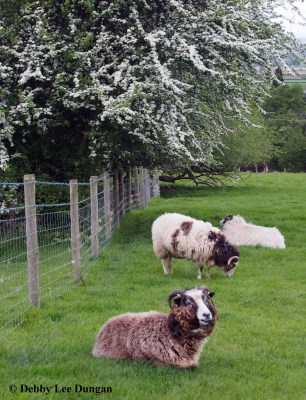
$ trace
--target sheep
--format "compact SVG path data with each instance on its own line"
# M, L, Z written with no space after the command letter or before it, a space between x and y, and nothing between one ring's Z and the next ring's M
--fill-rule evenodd
M153 248L156 255L161 261L165 275L172 273L172 257L192 260L198 267L198 279L202 279L202 270L205 263L206 265L206 278L210 279L210 269L213 265L217 265L223 271L225 276L229 277L233 275L235 268L238 263L240 254L237 248L230 244L226 239L223 233L217 228L213 227L211 223L202 221L183 215L176 213L166 213L155 220L152 225L152 234Z
M244 218L238 215L234 215L230 214L220 221L220 224L227 239L232 245L241 245L254 246L259 245L264 247L284 249L286 247L284 238L277 228L258 226L251 223L247 223Z
M93 357L131 360L141 360L164 366L171 365L180 368L197 367L200 355L204 345L213 331L217 320L217 310L212 301L214 293L209 291L207 287L203 286L194 289L178 290L172 291L167 298L171 310L169 314L153 311L138 313L127 313L109 319L101 328L97 336L92 352Z

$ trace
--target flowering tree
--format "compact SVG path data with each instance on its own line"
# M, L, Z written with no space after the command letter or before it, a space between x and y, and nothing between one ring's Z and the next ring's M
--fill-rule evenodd
M90 166L100 168L141 164L145 166L160 166L166 169L183 169L195 165L213 166L213 149L222 145L222 138L229 128L228 120L239 118L247 123L251 107L259 105L265 93L264 86L266 79L271 79L272 65L278 64L286 68L283 57L288 49L292 52L297 46L293 39L286 36L275 19L275 7L287 3L294 8L294 1L200 0L118 0L108 1L86 0L67 0L61 3L55 0L33 1L24 0L13 7L14 15L4 11L0 31L2 42L0 49L0 78L1 84L0 111L1 133L0 156L2 168L7 164L9 155L16 160L18 155L25 153L34 173L41 164L56 176L63 170L88 172Z

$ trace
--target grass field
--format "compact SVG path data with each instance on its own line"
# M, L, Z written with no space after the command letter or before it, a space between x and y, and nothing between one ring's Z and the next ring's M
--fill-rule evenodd
M306 198L306 174L289 174L271 173L266 175L254 174L228 188L214 189L183 184L164 186L161 198L152 200L146 210L134 211L126 215L110 246L101 255L97 263L88 274L84 283L52 302L44 300L41 309L29 311L24 324L2 340L0 348L0 399L93 399L97 394L85 392L90 387L112 388L112 393L101 393L99 397L129 400L191 400L198 399L221 400L301 400L306 398L305 359L306 291L305 244L306 230L305 208ZM282 250L240 247L241 259L233 277L227 280L217 268L212 269L211 279L203 283L216 292L215 303L219 312L219 320L215 331L202 353L199 368L192 370L179 370L172 367L157 367L146 363L95 359L90 355L96 334L102 324L111 316L130 311L134 312L151 310L168 311L167 296L172 289L198 286L197 269L190 261L173 260L174 276L163 276L161 265L153 253L150 230L152 222L159 215L170 210L210 221L217 227L221 218L229 213L240 214L254 223L269 226L277 226L285 236L287 248ZM40 386L51 388L48 395L28 391L24 389L38 390Z
M293 79L287 80L285 79L284 81L285 83L290 85L291 84L298 84L302 86L305 91L306 87L306 79Z

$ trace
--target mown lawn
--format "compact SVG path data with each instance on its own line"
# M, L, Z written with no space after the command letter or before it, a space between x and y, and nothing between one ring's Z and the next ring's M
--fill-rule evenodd
M300 400L306 398L305 359L306 340L305 335L306 308L305 287L306 279L305 252L306 224L305 214L306 192L306 174L272 174L253 174L229 188L215 189L204 187L199 188L183 183L163 187L161 198L152 200L147 209L132 212L125 217L111 244L101 255L97 263L88 274L84 284L72 290L53 302L45 299L40 310L31 310L24 324L2 340L0 348L0 399L92 399L97 395L90 393L75 393L75 385L113 388L111 393L101 393L100 397L116 399L181 400L188 399L231 400ZM162 267L152 251L150 228L153 220L159 215L170 210L210 221L217 227L221 218L229 213L240 214L253 223L269 226L277 226L285 236L287 248L283 250L241 247L241 259L233 277L227 280L217 268L212 269L211 280L202 282L216 292L215 303L219 312L219 322L201 356L199 369L194 370L179 370L172 367L157 367L141 362L134 362L94 359L91 354L96 334L102 324L111 316L129 311L158 310L168 312L167 295L172 289L198 286L196 267L190 261L174 260L174 276L163 276ZM49 395L37 393L21 393L21 385L50 387ZM59 393L62 387L71 388L71 393ZM9 385L16 385L16 393L9 393Z

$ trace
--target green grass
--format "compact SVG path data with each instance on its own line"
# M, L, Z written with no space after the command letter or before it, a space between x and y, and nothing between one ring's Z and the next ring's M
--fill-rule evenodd
M94 399L95 393L74 393L74 385L112 387L112 393L99 395L106 398L139 400L148 399L187 400L192 399L227 400L300 400L306 398L305 367L305 322L306 318L305 283L305 251L304 246L306 234L305 212L306 194L306 174L265 174L255 174L229 188L213 189L202 187L198 189L185 183L163 186L161 198L152 200L146 210L134 211L126 215L110 246L105 250L87 276L84 284L65 294L55 301L43 299L42 308L28 313L24 324L2 340L0 348L0 399ZM175 288L193 287L199 284L196 267L189 261L173 260L174 276L163 276L162 268L152 249L150 229L153 221L159 214L170 211L179 212L210 221L217 227L221 218L229 213L240 214L254 223L269 226L277 226L285 236L287 248L283 250L241 247L241 259L233 277L227 280L217 268L212 269L211 280L203 282L216 293L215 302L219 312L219 322L201 356L199 368L192 370L178 370L173 367L157 367L146 363L95 359L90 355L98 329L111 316L129 311L136 312L154 309L167 312L167 294ZM53 386L48 396L35 393L20 393L20 384ZM55 393L54 384L73 388L71 394ZM10 394L8 388L11 383L17 385L17 393Z
M299 84L304 88L306 88L306 80L304 79L294 79L286 80L286 78L284 82L287 84Z

